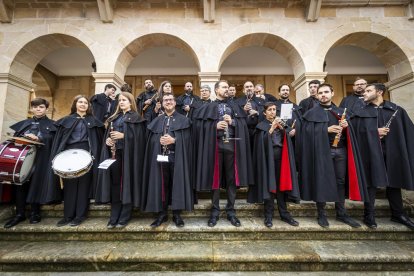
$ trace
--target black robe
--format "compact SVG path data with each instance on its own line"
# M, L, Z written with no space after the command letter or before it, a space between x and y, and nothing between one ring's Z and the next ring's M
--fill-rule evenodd
M352 94L342 99L342 100L339 106L342 108L347 108L347 112L349 112L349 114L352 114L357 110L361 108L365 105L363 99L363 97L355 94Z
M192 118L193 113L195 108L198 106L198 102L201 101L200 97L197 96L192 94L191 97L192 101L190 105L190 110L187 114L187 112L183 110L184 103L184 99L186 96L186 94L184 94L176 98L176 111L181 114L187 117Z
M192 152L190 127L191 127L190 119L175 111L172 116L173 123L170 126L169 131L174 133L175 142L174 171L172 191L172 201L171 206L172 210L183 210L192 211L194 204L194 192L191 181L191 164ZM159 116L152 121L148 126L148 135L145 153L145 157L143 177L143 183L141 209L146 212L159 212L163 210L163 201L162 196L163 180L161 166L160 162L157 162L157 155L162 154L162 147L160 143L160 139L163 134L164 116Z
M384 148L382 148L380 139L378 133L378 127L378 108L371 104L366 105L362 108L355 112L354 116L351 122L354 127L360 147L369 185L376 187L389 187L400 188L408 190L414 190L414 126L406 111L401 107L389 101L384 101L382 111L385 125L398 108L398 111L390 126L390 132L383 138L384 144Z
M248 196L248 203L261 203L265 200L271 198L271 193L282 192L286 192L290 201L299 202L300 196L293 146L290 136L286 132L285 130L282 131L283 139L283 143L281 160L281 164L280 168L277 168L274 160L274 153L272 140L269 134L270 122L266 119L257 125L254 138L253 159L254 173L256 185L249 187ZM280 179L277 179L277 170L280 170Z
M281 108L282 104L293 104L292 114L292 118L288 120L287 119L287 124L290 128L293 124L299 123L302 117L302 108L289 100L288 99L286 103L284 100L280 99L281 100L277 100L275 103L277 107L277 113L276 111L277 116L280 116Z
M136 101L138 112L139 114L144 117L148 124L149 123L156 117L154 110L156 102L156 99L158 95L156 95L157 91L155 90L149 91L151 92L144 91L137 96ZM149 99L152 99L152 103L144 110L146 111L143 110L145 106L145 101Z
M92 96L90 100L94 116L101 122L105 122L107 118L113 114L117 106L118 102L117 100L112 100L109 114L107 114L108 102L108 98L104 93L100 93ZM107 115L107 117L104 116Z
M41 192L44 192L43 186L45 186L47 181L47 177L48 173L51 169L49 165L50 153L54 136L56 131L54 121L45 116L40 119L36 120L39 122L39 129L42 135L40 142L44 144L44 145L37 146L36 158L34 164L34 170L32 175L30 181L28 189L26 201L29 203L41 203L44 196ZM24 134L35 120L32 118L30 119L24 120L13 125L9 127L15 131L14 136L17 137L24 137Z
M299 162L299 177L301 196L302 200L311 200L317 202L333 202L338 201L337 187L334 167L331 155L331 148L327 129L329 121L327 111L319 104L304 114L302 122L296 133L296 140ZM341 135L347 135L347 166L346 189L348 198L352 200L362 201L367 200L367 185L364 170L358 146L352 126L350 124ZM332 111L341 117L344 110L333 105L332 104Z
M258 123L264 119L263 111L264 109L265 100L261 98L253 96L251 100L257 107L258 114L257 115L249 116L246 113L243 109L245 105L246 105L248 100L246 96L238 98L235 101L246 115L246 122L249 129L250 137L253 139L255 128Z
M309 110L313 108L314 106L319 105L319 102L316 97L310 96L309 97L302 100L299 104L300 108L301 106L301 110L302 114L304 114Z
M123 155L121 179L122 179L121 186L121 198L122 204L131 204L135 207L140 207L144 158L146 138L146 121L136 112L129 112L125 114L123 126L124 139L123 140ZM111 201L111 186L112 180L109 169L99 169L98 178L95 195L95 203L107 203ZM104 138L102 150L100 156L100 163L112 157L111 148L104 143L109 136L110 128L107 128Z
M93 158L92 175L92 182L90 194L90 198L94 197L93 193L96 189L96 186L98 174L98 169L100 153L102 146L104 127L103 123L90 114L83 118L86 122L90 152ZM75 127L77 122L82 119L78 119L79 115L75 113L62 118L55 123L57 130L56 134L54 138L51 150L49 164L50 168L52 165L52 161L56 155L64 151L66 147L66 143ZM42 199L42 203L60 202L62 198L62 194L59 177L54 174L53 170L49 170L47 186L44 188L47 190L41 193L46 196Z
M219 101L214 101L195 110L193 116L193 132L194 151L196 160L193 165L195 187L197 191L211 191L215 187L227 187L224 178L219 175L218 160L217 125L219 120L218 109ZM235 123L235 138L242 138L235 141L235 178L237 187L243 186L254 185L250 144L245 112L236 103L226 102L232 107Z

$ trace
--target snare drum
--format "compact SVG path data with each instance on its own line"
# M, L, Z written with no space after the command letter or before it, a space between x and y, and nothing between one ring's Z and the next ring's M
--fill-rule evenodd
M30 178L36 155L36 146L32 145L27 145L15 143L11 141L4 141L0 146L0 182L4 184L15 184L20 185L27 181Z
M81 176L87 173L91 168L93 164L93 159L91 155L88 151L80 149L70 149L62 152L55 156L55 157L52 161L52 168L55 174L63 178L76 178Z

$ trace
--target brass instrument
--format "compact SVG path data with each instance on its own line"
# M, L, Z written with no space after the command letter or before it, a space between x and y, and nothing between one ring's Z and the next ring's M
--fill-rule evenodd
M342 129L341 132L337 133L335 137L333 142L332 147L337 147L339 142L342 135ZM346 108L345 108L340 120L340 123L344 121L345 119L346 121Z

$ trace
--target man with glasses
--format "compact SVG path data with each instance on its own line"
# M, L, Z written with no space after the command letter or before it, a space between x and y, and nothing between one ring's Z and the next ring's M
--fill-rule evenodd
M346 97L341 101L340 106L342 108L347 108L348 110L349 111L353 113L357 108L361 108L364 104L363 95L364 91L367 86L367 81L364 79L357 77L353 85L354 94L351 95Z

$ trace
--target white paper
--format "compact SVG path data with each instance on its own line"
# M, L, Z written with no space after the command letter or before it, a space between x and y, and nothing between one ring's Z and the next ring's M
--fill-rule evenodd
M115 159L107 159L105 160L99 164L98 168L101 169L107 169L117 160Z
M168 162L168 155L157 155L157 161L160 162Z
M294 104L282 104L281 107L280 117L283 121L284 120L292 119L293 105Z

